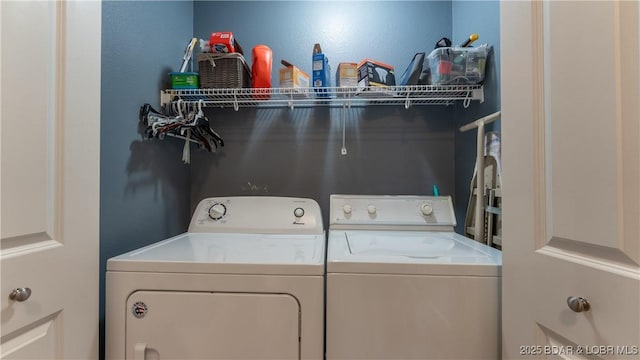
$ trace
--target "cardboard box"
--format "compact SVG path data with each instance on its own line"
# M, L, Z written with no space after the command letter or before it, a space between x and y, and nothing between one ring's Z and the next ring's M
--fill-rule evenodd
M395 81L394 67L392 66L375 60L365 59L358 64L358 87L377 86L395 86L396 82Z
M338 65L336 73L336 87L357 87L358 83L358 67L357 63L343 62Z
M309 79L309 75L295 66L282 59L280 63L286 67L279 69L279 87L284 88L308 88L310 80Z
M318 97L328 97L329 95L326 91L318 88L331 87L331 71L328 59L322 52L320 44L315 44L314 46L312 60L312 83Z

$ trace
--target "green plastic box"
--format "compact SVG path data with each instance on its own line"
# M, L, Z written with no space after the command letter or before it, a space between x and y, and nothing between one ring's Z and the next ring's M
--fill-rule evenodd
M198 73L194 72L170 72L171 81L171 85L172 89L197 89L199 86L199 80Z

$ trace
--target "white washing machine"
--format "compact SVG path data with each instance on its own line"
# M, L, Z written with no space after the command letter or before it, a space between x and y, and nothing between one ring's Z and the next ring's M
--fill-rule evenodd
M106 286L106 359L322 359L324 351L324 291L325 235L319 205L311 198L257 197L206 198L199 203L191 221L188 232L110 259L107 263Z
M327 268L326 359L498 359L500 352L500 295L501 255L500 251L454 233L455 217L450 197L407 196L376 196L332 195L330 201L330 223L328 239Z

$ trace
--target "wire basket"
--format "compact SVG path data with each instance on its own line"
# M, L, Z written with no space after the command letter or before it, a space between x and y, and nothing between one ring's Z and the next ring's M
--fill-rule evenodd
M243 56L238 53L200 53L197 58L199 67L200 85L201 88L247 88L251 87L251 80L249 68Z

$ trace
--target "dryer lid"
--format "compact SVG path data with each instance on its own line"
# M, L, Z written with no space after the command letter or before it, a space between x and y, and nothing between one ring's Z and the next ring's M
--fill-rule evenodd
M246 274L323 275L324 267L324 235L260 234L218 233L214 234L202 233L185 233L109 259L107 263L107 271L135 271L158 272Z

